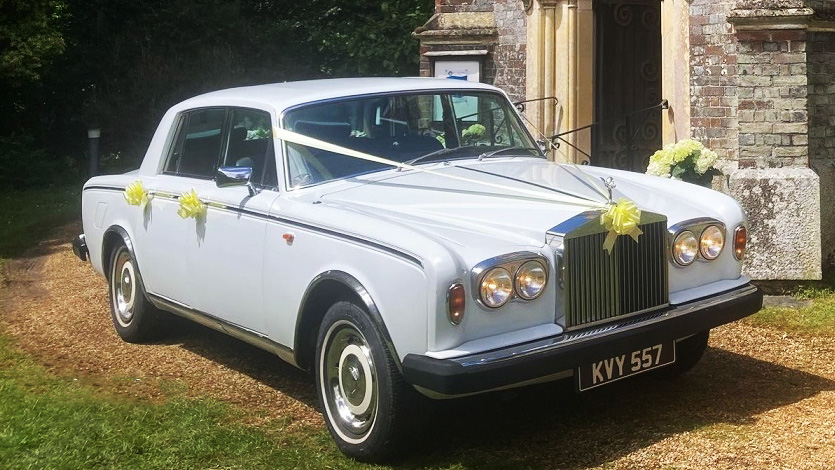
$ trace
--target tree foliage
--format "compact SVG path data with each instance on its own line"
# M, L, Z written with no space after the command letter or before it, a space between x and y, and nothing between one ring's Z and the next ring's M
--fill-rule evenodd
M63 2L51 0L0 0L0 80L5 87L18 87L40 81L41 71L45 64L64 51L64 41L59 25L66 6Z
M410 33L432 14L433 0L390 0L374 2L355 0L33 0L0 0L0 44L2 52L1 80L18 80L20 93L12 97L0 92L0 106L15 103L15 112L3 116L4 129L35 136L38 141L54 150L83 151L86 126L102 127L103 152L122 152L135 160L140 158L162 113L175 102L209 90L260 83L335 76L400 75L417 74L418 44Z
M302 39L307 49L315 52L320 73L327 76L376 75L416 74L418 62L417 43L409 34L431 16L433 5L432 1L414 1L392 0L377 2L370 2L363 0L310 0L305 2L265 2L265 7L277 21L284 15L294 20L288 21L285 30Z

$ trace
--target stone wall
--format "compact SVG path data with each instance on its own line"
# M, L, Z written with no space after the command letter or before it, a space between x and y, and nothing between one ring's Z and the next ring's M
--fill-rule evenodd
M786 167L780 168L737 169L730 177L731 194L744 206L749 218L749 247L743 265L743 273L756 280L808 280L821 278L820 197L820 186L818 176L808 168Z
M737 60L738 142L739 149L738 168L730 175L730 192L744 206L749 218L749 250L744 265L744 272L756 280L805 280L821 278L821 179L810 167L810 128L808 62L807 47L811 34L800 22L786 22L797 17L793 11L762 9L759 0L747 0L736 5L749 8L732 10L729 18L736 28Z
M821 221L822 225L821 238L824 259L830 268L835 266L835 206L835 133L835 32L814 32L809 34L807 44L808 103L809 125L808 133L810 166L817 172L821 181L820 193Z
M486 55L478 56L482 61L482 72L481 81L501 88L507 92L513 100L525 100L526 36L526 12L521 0L436 0L436 17L415 33L421 41L421 58L420 75L425 76L432 76L432 62L426 53L445 52L487 51Z
M497 34L496 21L494 17L492 0L436 0L435 15L424 25L418 28L412 35L420 41L420 76L433 76L431 53L451 54L462 52L460 58L452 55L441 56L453 60L466 58L482 60L481 81L492 84L496 78L495 58L497 42ZM472 52L479 52L479 55L467 55ZM486 54L480 53L486 50Z
M493 2L495 19L498 32L498 43L494 48L495 78L492 84L502 89L509 94L512 100L524 100L526 96L525 84L526 80L526 21L527 15L523 6L521 0L497 0Z
M691 137L700 141L719 154L720 158L731 163L738 157L737 112L737 74L736 37L734 28L726 19L734 3L732 0L693 0L690 4L690 61L691 83L690 90L691 102Z
M435 3L436 7L435 9L436 13L449 13L472 12L484 12L493 11L493 0L436 0Z

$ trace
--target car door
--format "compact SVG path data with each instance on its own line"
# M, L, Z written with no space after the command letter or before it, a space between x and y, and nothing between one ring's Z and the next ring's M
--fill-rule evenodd
M193 188L201 200L208 205L204 218L184 221L194 226L187 231L185 238L190 305L194 309L260 335L264 331L262 286L265 237L270 207L278 195L271 117L268 111L246 108L227 108L218 167L252 168L253 195L247 186L218 187L214 180L200 180Z
M175 120L172 131L173 138L167 148L161 173L143 181L152 198L144 212L142 227L136 231L135 248L146 288L149 293L186 306L190 305L190 279L188 275L186 238L196 229L178 214L180 195L211 179L222 149L222 132L226 122L227 110L221 107L191 110L180 113Z

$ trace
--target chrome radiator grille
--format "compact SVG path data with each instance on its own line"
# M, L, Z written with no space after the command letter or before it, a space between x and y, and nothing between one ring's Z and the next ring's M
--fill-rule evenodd
M563 276L565 299L565 329L594 324L615 318L649 310L668 304L668 289L666 245L667 235L666 220L658 220L656 214L646 214L656 219L640 225L642 232L638 244L629 236L618 236L611 255L602 249L607 234L603 232L595 233L567 234L564 240L563 263Z

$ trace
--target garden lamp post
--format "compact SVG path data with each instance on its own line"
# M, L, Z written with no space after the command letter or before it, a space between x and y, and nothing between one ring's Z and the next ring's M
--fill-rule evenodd
M101 128L91 128L88 129L89 167L88 166L89 177L96 176L98 172L99 154L99 144L101 132Z

